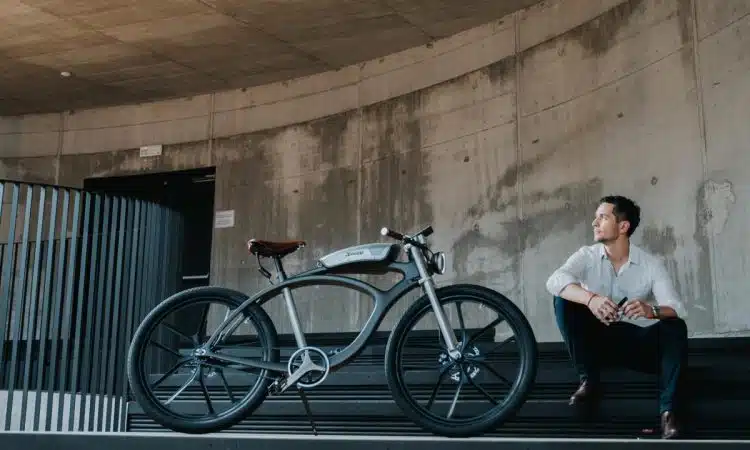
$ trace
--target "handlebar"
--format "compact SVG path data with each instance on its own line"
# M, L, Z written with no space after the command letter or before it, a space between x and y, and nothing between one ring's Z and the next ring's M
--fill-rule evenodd
M425 238L432 234L434 230L430 225L423 230L414 235L414 237L407 236L394 230L392 230L387 227L383 227L381 230L381 235L387 237L425 249L428 247L420 241L423 241L418 237L423 237Z
M424 263L428 266L430 273L445 274L445 254L442 252L432 252L426 243L424 239L434 233L432 226L428 226L411 237L385 227L381 228L381 236L390 237L403 243L411 245L421 250L422 256Z
M402 241L406 240L404 239L407 237L400 233L390 229L384 226L381 230L381 235L386 237L390 237L396 240Z

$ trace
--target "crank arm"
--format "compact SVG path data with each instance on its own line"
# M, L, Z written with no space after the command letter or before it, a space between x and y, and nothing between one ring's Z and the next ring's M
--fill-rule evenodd
M287 390L290 386L294 385L299 379L311 371L315 371L324 372L325 368L312 362L307 356L300 367L291 374L290 377L285 380L280 387L280 394Z

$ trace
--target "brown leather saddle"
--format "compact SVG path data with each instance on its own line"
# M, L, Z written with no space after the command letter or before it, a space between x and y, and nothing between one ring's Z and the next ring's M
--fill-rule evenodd
M275 257L282 258L305 246L306 242L302 240L278 241L273 241L250 239L247 244L248 250L251 254L264 257Z

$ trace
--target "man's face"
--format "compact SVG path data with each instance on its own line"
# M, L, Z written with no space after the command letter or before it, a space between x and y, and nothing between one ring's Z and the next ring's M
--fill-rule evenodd
M607 203L601 203L597 209L592 223L594 234L594 238L596 242L606 243L616 240L621 234L625 234L628 226L628 222L618 222L616 217L613 213L614 205Z

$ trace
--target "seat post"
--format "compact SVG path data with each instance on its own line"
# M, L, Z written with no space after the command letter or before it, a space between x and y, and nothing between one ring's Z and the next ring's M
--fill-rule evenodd
M298 348L302 348L307 346L306 340L301 325L298 312L292 296L291 290L287 287L283 289L283 294L287 311ZM287 279L287 275L285 271L280 256L273 256L279 282L283 282Z
M281 257L277 256L274 256L273 258L277 273L277 277L280 282L286 281L287 277L287 276L282 264Z

